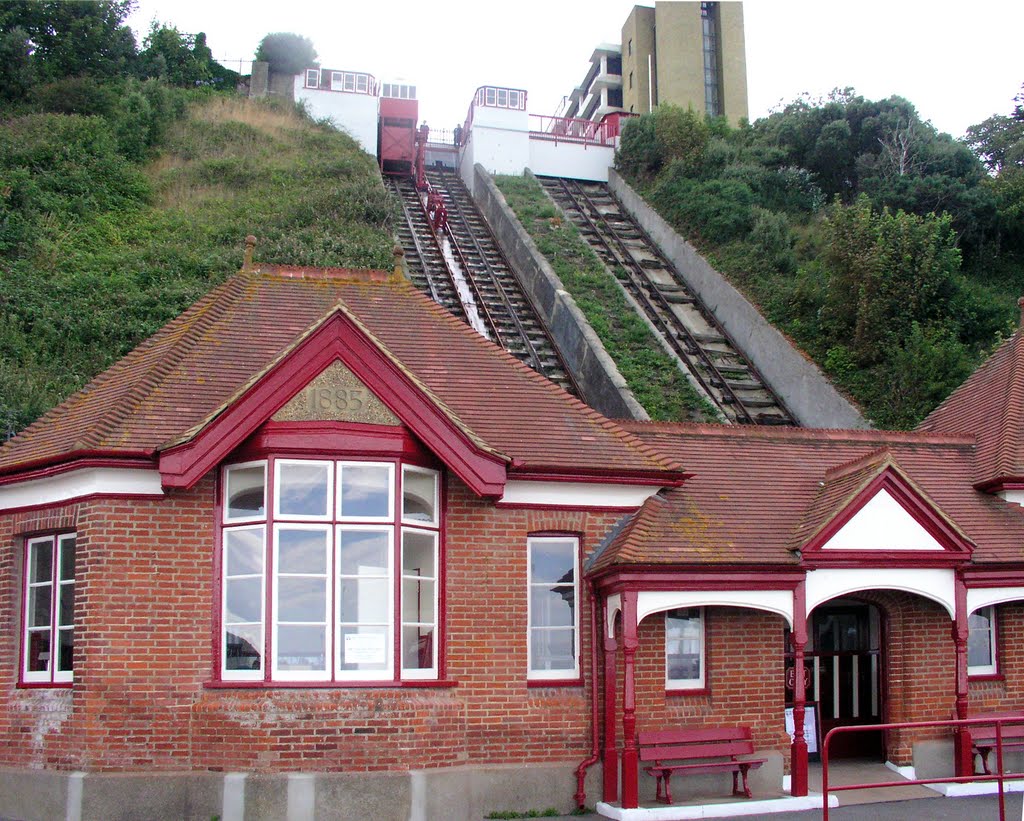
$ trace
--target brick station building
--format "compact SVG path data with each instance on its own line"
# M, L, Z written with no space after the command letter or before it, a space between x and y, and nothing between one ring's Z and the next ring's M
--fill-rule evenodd
M654 792L637 761L636 732L647 728L749 726L765 766L751 778L755 794L807 793L807 761L822 730L841 725L936 719L1024 707L1024 493L1022 337L1018 332L914 434L612 422L569 396L447 314L396 273L262 266L243 270L0 450L0 815L22 818L478 818L489 810L568 809L577 801L633 808ZM836 754L867 755L928 773L972 768L970 746L947 731L888 733L860 733ZM722 792L725 781L709 777L674 784L679 801Z

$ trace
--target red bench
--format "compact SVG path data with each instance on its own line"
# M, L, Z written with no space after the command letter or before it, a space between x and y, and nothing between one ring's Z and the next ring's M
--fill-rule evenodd
M988 762L988 754L996 748L996 725L975 725L967 728L970 733L974 752L980 756L984 774L992 775ZM1024 748L1024 723L1004 724L1001 731L1003 751L1018 751ZM979 718L984 717L1023 720L1019 714L993 714L989 716L975 716Z
M751 731L749 727L679 730L643 731L639 735L640 761L653 763L643 770L657 779L657 800L671 804L670 778L674 773L733 772L733 795L751 798L747 777L749 771L759 768L767 759L739 759L738 756L750 756L754 754ZM738 776L742 776L742 791L738 783Z

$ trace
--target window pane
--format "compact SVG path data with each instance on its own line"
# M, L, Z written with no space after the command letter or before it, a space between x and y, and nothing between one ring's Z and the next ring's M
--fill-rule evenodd
M64 581L68 581L73 579L75 574L75 561L76 539L74 536L67 536L59 538L60 554L60 579Z
M381 530L349 530L341 529L339 537L339 550L338 571L340 575L387 575L389 565L388 556L389 545L388 532Z
M235 576L262 573L264 556L264 541L262 528L250 528L252 529L229 530L225 531L224 536L226 549L225 554L226 567L225 571L228 576Z
M29 588L29 627L48 627L51 623L51 608L52 602L50 585Z
M265 517L265 465L236 468L229 468L226 472L226 506L228 519Z
M434 619L434 606L435 584L432 580L411 579L407 578L402 581L402 622L419 622L432 623Z
M533 670L571 670L575 668L574 644L574 632L572 628L532 630L531 641L532 665Z
M327 598L325 578L316 578L283 576L278 578L278 603L277 618L283 622L308 622L323 623L326 619L326 606Z
M310 626L280 625L277 634L277 662L279 670L292 671L326 671L326 632L324 626Z
M575 541L544 541L536 540L531 543L531 581L535 583L548 582L573 582L574 561L576 546Z
M435 534L407 529L403 531L403 575L407 575L431 577L435 577Z
M700 609L693 609L669 611L666 615L665 625L666 635L666 676L668 680L682 682L698 682L702 681L701 661L702 639L702 623Z
M225 669L230 670L262 670L261 625L257 625L233 626L225 631Z
M552 588L533 586L531 590L531 616L532 624L536 626L566 626L570 627L574 625L573 602L573 588L569 586L559 586Z
M389 624L389 579L340 579L339 584L339 614L338 618L340 622L362 624Z
M431 669L434 665L433 656L434 634L434 626L408 626L403 628L402 635L403 648L402 655L402 665L404 669Z
M328 532L323 530L293 529L282 527L277 532L278 545L277 572L283 574L326 574Z
M74 584L70 583L65 583L60 585L59 590L59 605L58 624L65 627L73 625L74 621Z
M372 626L360 626L358 627L342 627L340 633L340 669L356 671L387 670L389 653L387 628Z
M283 515L296 516L314 516L323 517L328 514L329 474L330 466L316 463L284 463L278 462L279 498L279 513Z
M969 615L968 660L968 667L992 666L994 663L991 642L991 609L987 607Z
M228 579L225 584L225 611L224 618L226 623L246 623L261 622L263 609L262 580L259 576L255 578Z
M341 516L348 518L390 518L392 493L391 484L391 468L387 466L346 464L341 466Z
M403 473L403 519L433 523L437 522L436 515L436 504L437 476L434 472L428 473L406 469Z
M28 670L32 672L45 672L49 670L50 652L50 630L30 631L28 635Z
M63 629L58 632L59 639L58 656L58 665L57 670L60 672L71 672L73 669L73 629Z
M51 539L31 544L30 567L29 582L43 582L52 581L53 573L53 548Z

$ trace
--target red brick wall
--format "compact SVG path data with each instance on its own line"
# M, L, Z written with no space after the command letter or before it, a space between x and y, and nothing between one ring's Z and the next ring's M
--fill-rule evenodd
M0 763L94 770L258 769L374 770L428 767L461 762L578 761L590 753L590 686L526 687L527 535L541 530L580 533L585 553L593 550L620 514L501 509L476 498L458 481L449 482L447 516L447 674L458 686L438 688L308 688L210 689L213 623L214 482L209 476L192 489L152 500L91 500L59 514L78 531L75 688L16 689L19 630L11 615L20 612L20 533L52 529L54 521L31 524L0 516L0 598L3 638L0 647ZM581 666L589 678L589 599L584 591L581 618L583 642Z

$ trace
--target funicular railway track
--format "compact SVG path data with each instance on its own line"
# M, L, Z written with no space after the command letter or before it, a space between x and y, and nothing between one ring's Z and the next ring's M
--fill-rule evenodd
M712 313L688 287L683 277L661 253L647 234L626 212L605 185L561 178L541 177L542 185L638 304L648 319L710 399L730 422L741 424L776 425L794 425L792 416L720 325Z
M389 188L401 200L404 219L399 227L399 240L404 250L410 279L433 299L531 367L572 394L579 396L580 392L572 375L562 360L544 323L536 313L457 174L432 169L426 176L432 187L440 192L447 207L448 225L442 235L434 231L412 179L387 177Z

